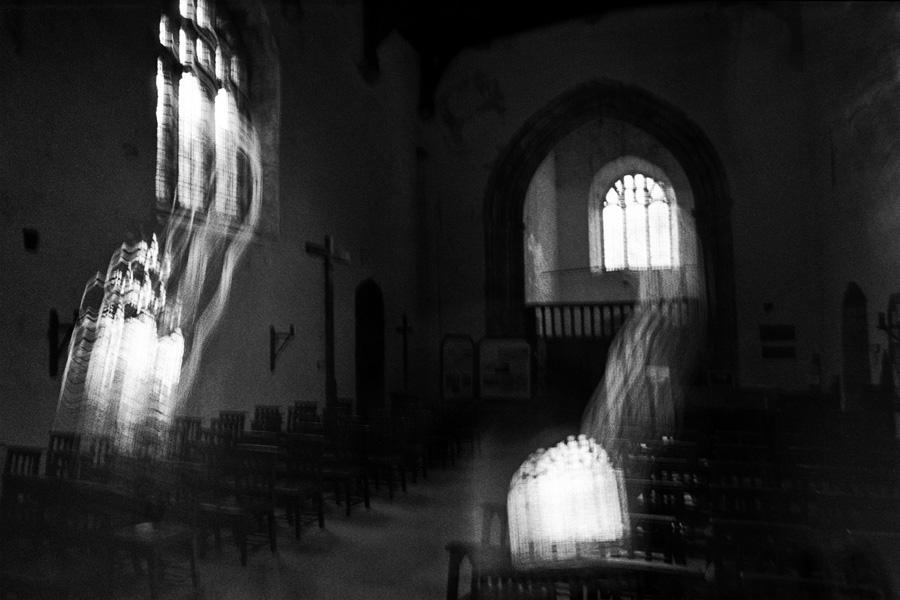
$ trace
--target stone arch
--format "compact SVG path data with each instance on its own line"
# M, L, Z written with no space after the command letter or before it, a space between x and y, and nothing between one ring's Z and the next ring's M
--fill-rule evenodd
M489 336L531 337L532 322L524 305L523 205L531 178L545 157L563 137L590 120L613 118L628 122L655 137L675 157L687 175L694 199L694 217L704 261L709 338L707 350L710 368L735 370L737 366L736 322L733 271L733 245L730 220L731 203L724 169L711 143L703 131L679 110L639 88L604 79L589 82L559 96L524 123L501 154L489 179L484 202L486 280L486 329Z

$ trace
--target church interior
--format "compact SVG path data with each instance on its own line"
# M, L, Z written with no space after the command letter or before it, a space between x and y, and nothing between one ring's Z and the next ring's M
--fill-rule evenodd
M580 599L889 599L900 595L900 207L892 189L900 180L900 4L879 2L416 2L401 0L6 0L0 6L0 370L0 598Z

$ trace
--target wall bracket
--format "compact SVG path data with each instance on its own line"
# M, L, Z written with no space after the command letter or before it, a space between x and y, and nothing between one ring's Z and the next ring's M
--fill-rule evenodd
M288 332L276 332L274 326L270 326L270 371L274 372L277 358L282 351L291 339L293 339L295 333L293 324L291 324Z

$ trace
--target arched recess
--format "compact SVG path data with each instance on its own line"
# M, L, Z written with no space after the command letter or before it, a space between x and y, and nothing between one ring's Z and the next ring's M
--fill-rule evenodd
M731 200L723 167L709 139L685 114L641 89L609 80L596 80L584 84L562 95L537 112L520 128L499 158L489 180L484 204L486 279L486 327L488 336L509 337L531 337L533 318L525 309L524 289L523 207L529 184L539 165L561 139L588 121L605 118L615 118L629 123L653 136L670 151L685 171L694 194L694 218L703 253L707 295L708 333L708 368L733 370L737 367L735 299L733 273L733 244L730 220Z

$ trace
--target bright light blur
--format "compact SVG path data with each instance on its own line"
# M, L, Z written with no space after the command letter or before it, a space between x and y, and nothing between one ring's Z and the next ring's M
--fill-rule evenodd
M531 454L512 477L507 498L510 544L514 566L524 569L563 563L580 563L603 557L623 539L628 528L628 514L624 496L621 492L621 473L614 469L605 450L592 439L572 436L548 450L540 449Z
M680 258L678 268L639 271L639 304L617 333L609 348L605 370L583 414L581 432L595 439L615 455L618 441L634 435L647 438L676 434L683 402L684 380L691 368L704 339L705 291L698 241L689 219L676 205L672 204L678 232Z

